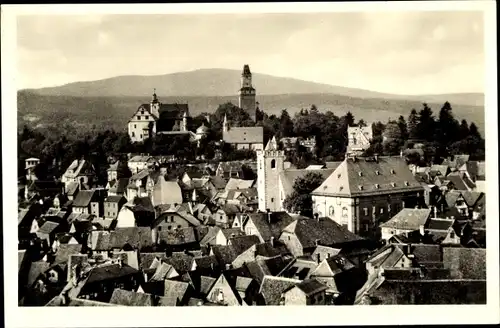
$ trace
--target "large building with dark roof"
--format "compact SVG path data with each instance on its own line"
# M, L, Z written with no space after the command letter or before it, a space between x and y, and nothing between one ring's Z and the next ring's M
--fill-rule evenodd
M313 211L320 216L329 217L355 233L366 236L379 237L380 233L378 227L381 223L385 222L404 208L414 208L422 203L424 190L421 184L416 180L402 157L377 157L375 158L346 158L320 186L312 192L313 204Z

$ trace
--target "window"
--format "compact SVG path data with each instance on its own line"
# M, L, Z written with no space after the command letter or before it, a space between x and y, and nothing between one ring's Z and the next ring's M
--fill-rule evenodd
M148 114L147 116L146 114L145 119L148 120L149 118Z
M271 202L273 203L274 202L274 198L271 198Z
M335 207L331 206L329 208L329 216L333 216L334 214L334 208Z
M384 209L382 206L380 209L380 214L383 214L384 213Z
M107 212L107 215L110 216L110 212Z
M141 110L141 115L144 115L144 110Z
M181 229L181 225L178 225L177 228L180 229Z
M161 231L162 229L162 227L160 226L158 226L158 231Z
M137 116L137 120L141 120L141 117L139 116Z
M169 225L167 228L169 230L173 229L171 228L173 227Z
M452 230L452 232L450 232L450 238L455 238L455 234Z
M364 214L366 217L368 214L368 208L363 208Z
M132 132L132 137L135 137L135 132Z
M288 236L288 240L291 240L290 237L291 236Z
M275 168L276 166L276 161L273 159L271 162L271 168Z
M343 207L342 210L342 216L343 218L347 218L348 215L348 211L347 207Z
M140 134L139 137L139 139L142 139L142 134Z

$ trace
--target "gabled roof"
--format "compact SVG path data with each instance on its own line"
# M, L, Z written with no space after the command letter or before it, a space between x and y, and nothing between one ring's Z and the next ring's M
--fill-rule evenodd
M253 180L247 180L232 178L230 178L225 187L226 192L227 191L232 190L245 189L252 188L252 185L253 187L255 181Z
M62 244L58 246L57 252L53 264L66 264L68 261L71 255L75 255L80 254L82 249L82 245L78 244Z
M116 180L115 184L111 187L109 191L112 192L119 194L121 194L125 193L126 190L129 183L129 178L121 178L117 180Z
M345 243L363 240L364 239L351 232L346 228L340 225L330 218L325 218L311 219L303 217L300 217L283 229L284 232L295 234L303 248L314 248L319 244L329 246L340 245Z
M163 259L164 262L169 264L173 266L178 273L181 274L190 271L193 265L194 259L197 255L183 252L173 252L172 255Z
M219 176L211 176L210 175L209 180L214 185L216 189L220 190L225 188L227 184L227 181L223 178Z
M88 278L86 282L88 284L101 281L108 280L131 275L137 274L138 272L137 270L125 264L121 265L117 264L105 264L105 265L94 267L90 272Z
M453 190L448 192L445 195L446 202L448 207L450 207L450 208L455 206L457 201L463 195L458 191Z
M391 228L405 230L417 230L426 223L431 214L431 209L416 209L404 208L388 221L379 225L382 228Z
M35 261L37 262L32 262L29 270L27 282L27 287L31 287L40 275L44 273L50 268L50 264L48 262L42 261Z
M189 283L184 282L180 281L168 280L168 278L165 282L164 291L164 298L167 303L162 305L171 305L175 306L185 298L185 296L189 289Z
M259 240L258 236L252 235L238 235L240 236L230 237L229 240L229 244L233 246L237 251L237 252L241 253L247 250L254 245L256 245L260 243L260 238ZM224 233L225 228L224 230L222 230Z
M345 197L362 196L397 193L412 191L425 191L421 185L415 178L409 169L404 159L397 157L378 157L378 159L360 158L346 158L338 168L316 189L312 193L313 195L326 196L340 196Z
M254 144L258 143L263 144L264 138L264 133L263 127L230 127L227 131L223 131L223 141L230 144L247 144L251 143Z
M239 254L236 248L230 245L215 245L213 246L212 246L211 250L221 266L223 267L227 264L231 264L237 257Z
M37 236L39 234L49 234L53 232L59 225L59 223L54 222L50 221L46 221L39 229L37 232Z
M446 219L438 218L431 218L427 221L426 225L426 229L429 230L441 230L446 232L450 228L452 227L455 221L455 220Z
M440 176L445 177L446 177L449 171L449 169L448 165L439 165L435 164L430 167L430 172L434 172L439 174Z
M76 193L78 188L79 188L79 184L76 182L70 182L66 187L66 194L70 196L72 196Z
M79 191L76 197L73 202L73 207L88 207L93 198L95 193L95 190L82 190L80 191Z
M450 174L445 178L448 180L452 183L457 190L461 190L465 191L469 189L468 188L467 185L462 177L458 175L454 175Z
M265 301L266 305L279 305L282 293L301 282L300 280L293 279L281 277L266 276L263 279L259 292L263 297Z
M480 192L468 191L462 191L461 193L464 199L464 200L469 207L474 207L478 201L483 195L484 194Z
M291 194L293 191L293 187L296 180L303 177L309 173L318 173L323 177L323 181L327 179L334 171L334 168L328 168L324 169L288 169L281 172L279 174L282 185L286 194Z
M282 230L287 226L294 221L294 218L285 212L272 212L270 213L256 213L248 214L248 219L252 221L262 237L264 241L268 241L273 237L277 240L281 234Z
M159 242L164 241L168 245L182 245L186 244L195 243L196 239L193 227L189 227L185 228L172 230L162 230L158 232Z
M156 267L156 271L155 272L151 278L150 281L163 281L168 278L169 274L170 274L176 271L175 270L172 265L171 265L167 263L161 263L160 265Z
M208 295L208 294L215 283L217 279L212 277L205 276L201 276L200 279L200 284L199 293L204 296Z
M126 201L125 197L123 195L115 196L111 195L113 196L108 196L104 201L104 202L113 203L119 203L121 201Z
M109 238L110 248L117 248L121 249L127 244L135 248L141 248L151 246L153 245L152 237L151 228L147 227L125 227L121 228L116 228L114 231L110 232Z
M308 296L321 292L329 288L315 279L307 279L296 285L294 286L302 291Z
M109 303L118 305L127 306L153 306L155 297L151 294L134 292L117 288L114 290Z

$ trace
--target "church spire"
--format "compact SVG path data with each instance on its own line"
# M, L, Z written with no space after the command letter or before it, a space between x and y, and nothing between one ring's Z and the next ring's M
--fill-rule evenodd
M152 102L156 102L158 101L156 92L156 88L154 88L154 91L152 97Z
M278 146L275 135L271 140L269 140L265 148L266 151L271 150L278 150Z

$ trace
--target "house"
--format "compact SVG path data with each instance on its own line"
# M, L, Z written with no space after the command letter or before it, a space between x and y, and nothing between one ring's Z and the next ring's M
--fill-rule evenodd
M109 196L124 196L126 195L127 187L129 184L129 178L120 178L120 179L109 181L106 187Z
M160 176L157 181L153 188L152 195L152 201L155 206L160 205L166 205L181 204L183 201L182 191L177 181L166 181L164 176Z
M122 207L127 201L125 197L123 196L108 196L104 201L104 218L113 220L117 218L118 214Z
M224 206L220 208L214 213L213 218L215 221L215 225L216 225L222 228L228 228L232 226L233 222L238 214L242 212L238 206L234 204L225 204Z
M21 209L18 214L18 239L20 248L29 243L31 239L31 234L36 232L39 227L39 220L41 224L42 206L38 203L33 203L26 209Z
M114 305L129 306L154 306L156 302L157 297L155 295L144 293L140 293L122 289L118 288L114 290L109 303Z
M255 213L247 214L243 222L243 230L246 235L257 235L261 242L268 242L272 240L278 240L284 228L294 221L293 217L285 212L270 212L268 213Z
M284 305L284 300L283 293L301 282L300 280L281 277L277 277L266 275L263 279L260 287L259 294L261 294L264 301L264 305Z
M307 255L311 255L315 250L318 245L322 245L336 248L340 248L363 243L364 239L354 234L347 229L336 222L328 218L319 218L311 219L303 217L299 217L284 227L280 235L279 240L284 243L293 255L297 257Z
M352 232L364 236L377 237L379 223L387 220L404 208L412 208L423 203L424 188L415 178L404 160L399 157L382 157L376 156L372 158L346 158L324 182L311 193L313 202L313 211L321 216L329 217Z
M27 185L24 188L24 194L25 200L31 200L35 199L37 200L41 200L54 197L59 194L64 190L64 185L54 180L43 181L41 180L35 180L33 181L28 181Z
M215 238L215 241L216 245L229 245L229 243L230 239L239 236L243 236L244 234L240 229L234 228L230 228L226 229L220 229Z
M192 271L194 271L198 272L203 275L210 276L214 274L218 273L222 271L220 266L215 255L205 255L207 256L195 257L194 259ZM216 278L212 278L214 283Z
M311 255L311 258L319 263L328 258L338 255L341 251L341 249L321 245L317 245Z
M359 156L370 147L371 141L373 137L373 133L371 125L364 127L355 126L353 127L349 126L347 131L348 139L348 143L346 153L349 156L357 155Z
M155 210L149 197L137 197L132 201L130 201L124 204L118 213L117 220L117 227L143 227L145 226L150 227L155 219Z
M176 205L165 205L156 207L156 219L152 223L153 233L158 233L161 231L167 231L177 229L181 229L191 227L195 227L200 226L201 222L197 218L190 214L188 206L184 204Z
M115 289L119 288L132 291L137 289L141 276L139 271L127 265L117 261L118 263L109 262L95 267L88 272L77 270L78 266L73 270L81 272L75 274L78 284L83 283L77 297L88 300L94 300L102 302L109 302Z
M296 149L297 145L306 149L308 152L313 153L316 146L316 141L314 137L309 138L295 137L284 137L279 140L279 141L283 146L284 151L287 152L293 151Z
M71 182L75 182L79 184L81 189L85 185L85 189L89 189L92 185L96 177L96 171L93 165L89 161L84 159L79 160L74 160L71 165L67 168L65 172L61 178L62 184L63 182L66 188Z
M126 194L126 198L130 201L137 197L148 197L153 189L154 183L149 177L150 172L147 168L133 175L129 179L129 183L127 187Z
M386 240L390 239L394 235L398 235L403 234L407 236L411 233L415 231L420 231L423 236L424 232L424 227L427 221L431 215L431 209L414 209L404 208L388 221L383 223L379 226L381 230L381 238Z
M233 281L233 279L230 279L226 273L221 273L216 281L211 288L206 297L206 301L210 302L230 306L239 306L243 305L243 301L239 293L236 288L236 281Z
M425 232L428 238L432 239L433 242L443 245L460 245L460 236L456 232L454 227L455 219L430 218L425 225Z
M229 144L233 146L238 150L246 149L253 150L262 150L264 147L264 132L263 127L258 126L252 127L231 127L225 114L223 124L223 142Z
M56 234L61 231L60 224L56 222L49 221L45 221L36 232L36 236L40 239L45 242L47 246L48 246L52 245L55 240Z
M101 218L104 211L102 199L103 197L94 189L92 190L81 190L77 195L75 199L72 204L72 209L73 213L86 214L91 214Z
M185 282L166 279L164 282L164 295L160 301L159 306L179 306L186 305L191 297L194 293L194 291L190 284Z
M456 208L461 215L465 217L469 217L469 207L465 200L463 194L459 191L452 190L454 191L450 191L445 194L446 204L447 202L448 209L455 208Z
M107 170L108 183L109 182L117 180L118 180L118 168L120 165L121 164L120 161L117 161L110 165L110 166Z
M216 172L216 176L221 177L225 179L235 178L245 180L251 180L257 171L257 166L255 161L230 161L228 162L220 162L217 167ZM248 169L253 173L248 176L250 172L244 168Z
M284 305L326 305L326 294L327 286L314 279L310 279L302 281L284 292Z
M37 179L37 178L34 172L36 166L40 163L40 159L31 157L33 158L29 158L25 159L25 163L26 179L28 181L32 181Z
M309 275L309 279L315 279L321 283L326 287L325 290L331 301L337 300L340 295L352 293L361 288L366 283L366 274L363 270L358 268L345 256L339 254L327 258L320 263Z

